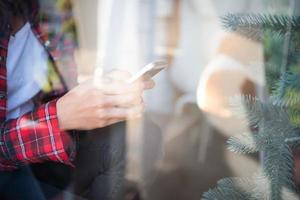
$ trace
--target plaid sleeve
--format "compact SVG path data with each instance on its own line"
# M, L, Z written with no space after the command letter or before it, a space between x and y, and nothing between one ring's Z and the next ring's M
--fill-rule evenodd
M17 119L5 122L2 126L0 134L0 170L7 170L16 168L19 165L30 163L39 163L48 160L62 163L73 166L71 162L74 157L75 145L68 133L60 130L56 110L56 100L55 100L43 105L34 111L26 114Z

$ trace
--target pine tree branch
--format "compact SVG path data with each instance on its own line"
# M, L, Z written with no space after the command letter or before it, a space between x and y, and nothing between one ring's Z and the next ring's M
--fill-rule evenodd
M255 134L246 133L238 136L231 137L227 142L228 148L230 151L240 154L246 154L257 153L259 150L256 145L255 142Z
M271 188L271 182L269 178L262 174L257 174L257 175L254 179L255 188L254 189L253 195L256 199L263 200L274 200L272 199ZM283 200L299 200L299 197L296 192L289 189L285 187L283 187L280 192L281 192L281 196Z
M300 72L292 70L291 68L291 70L285 73L281 76L280 81L277 86L277 91L275 91L274 95L278 96L276 97L278 98L288 106L292 106L299 103L300 101Z
M212 189L207 192L203 194L202 200L222 200L226 199L235 200L257 200L259 199L255 199L252 195L253 189L254 187L253 182L247 179L233 178L226 178L224 179L223 179L218 182L218 186L216 188Z
M271 186L271 199L277 200L281 200L283 188L287 188L292 191L296 191L296 187L294 182L293 163L294 165L293 159L293 155L288 145L286 144L284 145L279 146L281 147L268 147L264 152L264 173L269 180L270 180Z
M257 126L258 122L260 121L263 116L261 114L261 103L257 98L250 95L238 95L230 99L230 105L232 108L235 114L238 116L244 117L244 116L248 117L246 119L249 126L253 127Z
M300 17L296 16L279 15L263 14L229 14L222 17L222 21L225 28L230 31L236 32L248 38L258 41L262 41L264 34L264 30L270 30L273 34L275 36L281 37L288 33L300 31Z

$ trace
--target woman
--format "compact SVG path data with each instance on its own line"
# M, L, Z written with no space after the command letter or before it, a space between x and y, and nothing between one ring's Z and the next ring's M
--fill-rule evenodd
M67 72L74 72L72 57L72 52L67 49L69 39L60 32L56 32L53 38L63 41L63 47L59 53L59 48L53 48L51 41L42 31L38 19L41 19L39 13L39 0L1 0L0 5L0 119L1 123L0 142L0 168L2 172L0 186L13 176L21 177L25 173L30 174L27 168L21 167L27 164L51 161L71 165L75 149L74 137L80 133L69 134L71 130L88 130L105 127L124 120L129 117L136 117L140 115L143 108L141 95L144 89L149 89L153 87L153 80L128 85L125 80L129 78L128 72L115 71L96 81L89 81L77 86L72 86L76 77ZM24 194L20 194L21 199L43 198L39 197L26 196L26 193L32 193L35 189L30 190L31 184L25 186L30 189L24 189L25 184L21 180ZM58 58L64 54L69 54L66 59Z

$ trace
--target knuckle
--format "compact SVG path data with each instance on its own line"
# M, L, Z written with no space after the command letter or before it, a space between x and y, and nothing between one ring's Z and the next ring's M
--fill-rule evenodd
M97 99L97 108L101 108L104 107L105 103L105 102L104 98L101 98Z
M97 88L93 88L90 90L90 94L92 98L94 97L98 97L99 95L100 94L98 89Z
M116 110L114 117L115 116L117 118L122 118L126 117L127 113L126 114L126 109L120 109Z
M126 99L128 102L136 102L136 96L134 95L128 95Z
M115 96L112 100L111 102L113 105L120 106L121 106L128 103L128 102L132 101L129 96L125 95L124 96L118 95L119 96Z
M102 96L98 101L99 101L98 105L100 105L98 106L102 108L105 107L112 107L114 104L114 99L106 96Z
M124 101L124 100L125 99L119 96L113 96L115 97L107 98L106 101L106 106L109 107L117 106L123 103L121 102Z
M139 98L139 102L141 105L144 101L143 97L141 95Z
M143 102L143 98L140 96L135 96L133 100L132 100L134 104L138 106L142 104Z
M105 119L105 113L103 109L100 109L96 110L95 114L95 118L99 120L100 119L101 120Z
M98 101L100 103L98 103L100 107L106 107L107 106L109 101L108 97L104 96L98 99Z

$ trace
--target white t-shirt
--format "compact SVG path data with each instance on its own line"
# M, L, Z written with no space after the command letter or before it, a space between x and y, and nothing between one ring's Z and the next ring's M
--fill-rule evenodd
M47 79L47 69L48 55L46 51L35 36L31 29L30 23L26 23L15 35L10 37L8 48L7 65L7 90L8 94L7 111L7 115L6 119L13 119L18 117L32 110L34 105L31 99L40 91L43 85Z

